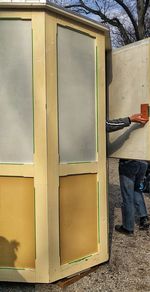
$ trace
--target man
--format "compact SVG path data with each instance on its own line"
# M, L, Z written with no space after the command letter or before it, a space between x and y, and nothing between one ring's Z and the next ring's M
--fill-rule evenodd
M120 184L122 199L122 225L116 225L115 230L121 233L128 235L133 234L134 230L135 208L140 219L139 230L147 230L150 224L142 191L141 187L141 183L143 182L146 172L148 164L144 161L138 160L140 161L134 160L120 159L119 164L119 172ZM111 120L106 122L106 128L107 132L112 132L129 126L133 122L139 123L145 125L147 120L141 117L141 114L135 114L129 117Z

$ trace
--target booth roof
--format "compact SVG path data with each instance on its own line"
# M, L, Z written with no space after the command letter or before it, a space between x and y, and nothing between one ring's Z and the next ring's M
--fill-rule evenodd
M106 26L101 24L101 23L84 16L79 15L81 14L76 13L57 5L50 2L46 0L0 0L0 10L5 9L12 9L16 8L20 9L21 8L26 9L24 8L38 9L42 9L49 10L49 11L57 13L66 17L77 21L81 23L85 24L98 30L104 32L104 33L106 37L106 48L107 50L111 49L110 35L109 28Z

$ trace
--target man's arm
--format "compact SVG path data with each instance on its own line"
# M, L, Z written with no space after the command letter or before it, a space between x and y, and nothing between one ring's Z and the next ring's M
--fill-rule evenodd
M123 127L128 127L131 123L130 119L127 116L126 118L122 118L110 120L106 121L106 130L107 132L111 132L119 130L125 128Z
M123 127L127 127L133 122L139 123L145 125L147 121L147 120L141 117L141 114L135 114L129 117L122 118L110 120L106 121L106 130L107 132L111 132L119 130L125 128Z

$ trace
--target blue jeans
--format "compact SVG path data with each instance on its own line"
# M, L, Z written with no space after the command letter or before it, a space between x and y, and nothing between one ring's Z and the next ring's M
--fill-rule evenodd
M142 217L147 216L147 212L145 203L142 191L140 189L140 183L143 182L144 177L147 169L148 164L144 161L128 160L122 161L124 160L120 160L119 165L119 172L120 184L122 199L122 221L123 227L129 231L133 231L134 229L135 217L135 210L136 210L139 217Z

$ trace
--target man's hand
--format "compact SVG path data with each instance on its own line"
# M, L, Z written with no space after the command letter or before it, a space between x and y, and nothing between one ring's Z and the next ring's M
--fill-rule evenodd
M146 124L148 120L143 118L142 117L140 112L139 114L135 114L129 117L130 121L133 122L139 123L145 125Z

